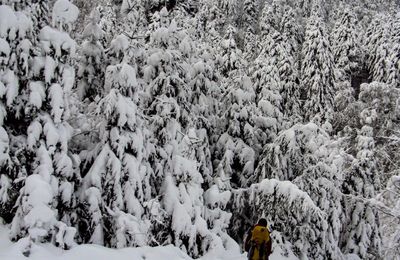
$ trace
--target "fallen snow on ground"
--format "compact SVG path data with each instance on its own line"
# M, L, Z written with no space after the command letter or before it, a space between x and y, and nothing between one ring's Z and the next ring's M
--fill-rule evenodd
M85 260L162 260L191 260L191 258L177 248L172 246L159 247L151 248L149 247L118 249L111 249L96 245L79 245L70 250L65 251L48 244L33 245L31 257L27 258L21 253L27 241L23 239L16 243L11 242L8 237L9 230L0 224L0 259L3 260ZM201 260L245 260L247 259L246 255L231 251L232 252L213 252L201 258ZM270 260L282 260L282 258L276 257L271 257ZM296 260L287 258L284 260Z

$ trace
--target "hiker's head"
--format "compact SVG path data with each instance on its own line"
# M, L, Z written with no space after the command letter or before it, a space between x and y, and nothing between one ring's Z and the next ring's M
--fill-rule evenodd
M264 218L260 218L258 222L258 225L265 227L267 226L267 220Z

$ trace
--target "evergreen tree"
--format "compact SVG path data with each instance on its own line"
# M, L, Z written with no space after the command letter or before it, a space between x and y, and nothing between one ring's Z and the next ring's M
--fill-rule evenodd
M277 134L282 128L283 120L282 105L283 101L280 94L283 87L277 66L278 53L277 53L276 46L280 43L276 43L273 38L275 36L266 36L263 43L264 48L256 60L255 63L253 75L254 86L256 95L256 102L261 112L261 116L260 116L257 124L258 126L255 133L257 137L257 151L260 153L265 144L274 140Z
M338 91L335 97L335 105L336 115L335 129L342 130L347 123L347 112L355 101L354 90L351 85L352 76L361 68L361 53L359 43L355 32L356 30L354 13L347 7L346 7L335 24L332 36L333 53L336 66L335 74L336 84Z
M383 211L383 214L380 215L382 222L382 235L384 235L388 241L383 249L384 253L384 257L389 258L395 259L398 255L400 251L400 231L398 227L399 221L400 210L399 206L400 194L400 180L398 175L394 175L396 176L392 176L388 182L387 186L378 197L388 210Z
M260 25L261 27L261 40L259 43L258 51L262 52L264 48L268 56L274 60L269 62L278 70L277 78L274 80L279 80L280 87L278 90L282 98L280 109L286 118L288 118L295 123L300 120L300 89L297 82L298 80L298 66L296 62L297 58L296 50L289 45L289 32L284 32L287 34L282 34L271 25L275 22L270 20L270 12L272 12L268 6L265 6L261 19Z
M209 41L216 37L218 38L219 34L222 30L225 23L226 18L219 7L217 1L207 0L201 0L199 4L200 9L196 15L197 21L196 20L198 30L200 31L201 37L202 40Z
M390 50L390 54L389 58L390 62L390 66L388 78L388 84L390 84L399 89L400 85L400 13L398 13L392 25L392 30L391 35L390 37L392 42L392 46Z
M299 59L300 59L301 45L303 41L303 28L299 25L298 20L297 14L296 14L295 10L288 5L287 4L284 8L283 16L279 28L282 33L282 37L285 39L286 45L288 49L288 53L294 58L295 63L298 67Z
M121 29L121 22L120 24L121 18L120 20L117 14L118 14L118 10L121 8L117 8L117 13L114 9L113 1L111 0L106 0L106 1L103 6L99 6L99 9L101 18L99 22L99 26L103 31L105 36L103 40L105 42L102 42L103 46L108 46L112 40L116 38L116 36L121 34L120 27Z
M236 40L237 33L237 29L233 26L229 25L226 30L223 38L220 43L220 52L217 62L218 68L222 76L226 78L234 71L238 71L246 62L243 56L242 51L238 48Z
M215 71L215 65L213 62L212 49L206 44L200 48L199 59L192 67L192 75L189 84L192 90L191 99L191 110L193 114L195 129L191 129L195 150L194 155L199 166L199 170L204 180L202 186L204 190L204 200L205 212L204 217L211 232L213 237L214 248L224 248L225 243L232 242L226 232L228 229L231 216L227 209L227 205L230 200L231 194L227 181L216 174L211 163L213 159L214 150L220 134L220 120L217 118L220 111L219 99L221 95L221 90L217 84L220 79L219 75Z
M217 84L218 78L215 72L215 64L213 64L212 58L208 52L208 48L206 47L196 63L192 65L191 78L189 85L191 88L191 106L190 111L192 111L198 138L202 149L198 149L197 160L200 164L200 172L205 180L206 183L210 183L212 179L213 173L211 153L211 146L213 146L218 135L215 127L218 121L217 114L219 110L217 97L222 93Z
M12 225L12 238L18 238L29 236L32 242L51 241L60 247L67 248L72 246L75 228L70 227L76 225L76 191L80 181L80 175L78 169L79 159L69 151L68 143L74 131L67 121L73 111L71 100L73 99L72 90L75 72L72 61L75 51L75 43L67 33L46 26L41 29L39 36L40 44L40 54L33 59L32 79L30 86L29 101L25 109L31 113L33 118L27 130L27 146L36 156L17 203L18 207ZM54 8L53 13L54 24L58 23L63 16ZM77 11L70 2L63 3L70 7L73 12ZM29 254L29 244L25 251Z
M232 236L239 240L246 231L245 227L254 223L261 217L265 217L272 229L271 236L273 240L274 251L281 253L283 258L291 256L301 258L324 259L327 257L335 257L326 240L326 233L327 223L323 216L324 214L314 203L308 195L291 182L272 179L267 179L246 189L237 190L234 195L232 208L234 209L232 224ZM289 240L290 244L284 242Z
M249 28L251 32L256 33L256 29L258 14L258 3L257 1L245 0L243 4L243 18L244 28Z
M303 58L301 72L301 84L304 89L304 97L306 100L303 109L305 112L305 119L310 120L317 115L323 120L328 120L333 110L333 101L336 89L335 90L334 77L334 64L329 42L326 37L325 26L321 18L314 15L309 18L306 29L305 40L302 51Z
M231 24L235 22L237 18L238 12L238 6L239 4L237 0L218 0L218 4L220 9L224 12L225 15Z
M32 154L26 150L26 128L30 120L25 118L24 106L28 97L28 87L31 69L30 63L32 58L32 21L25 15L21 12L15 12L9 5L0 5L0 18L0 51L1 55L0 62L0 84L1 88L0 109L0 128L2 132L2 137L3 153L1 165L1 180L0 189L4 195L0 200L1 209L0 215L7 222L11 222L15 212L14 206L19 195L19 191L23 183L17 180L27 177L30 166L30 161Z
M351 75L359 69L361 61L360 44L357 37L356 38L355 31L357 30L355 18L355 14L351 11L349 7L345 7L336 23L332 32L332 50L335 62L339 70L342 70L338 81L348 81L351 77Z
M392 172L398 169L397 156L399 147L397 142L399 125L397 121L399 114L398 105L399 95L399 91L395 88L393 86L378 82L373 82L369 84L362 84L359 96L360 106L359 114L358 118L361 125L366 124L373 128L374 137L380 138L376 142L376 153L378 168L380 173L379 177L383 186L392 175ZM382 186L377 189L385 188Z
M244 34L244 54L246 59L250 61L251 61L254 59L255 55L254 49L255 49L257 45L257 40L260 38L255 34L254 34L250 28L247 28Z
M146 114L149 118L155 145L154 155L149 159L156 178L153 186L155 199L152 206L150 219L153 224L150 231L156 241L161 244L172 243L193 256L203 255L211 246L215 239L215 245L223 245L216 240L221 238L213 236L207 226L203 196L202 184L204 180L197 167L195 144L198 140L196 131L191 130L192 122L189 116L190 100L189 88L187 79L188 71L187 50L181 42L190 40L184 31L179 31L173 19L167 27L161 26L151 34L147 65L144 71L144 77L149 85L149 92L148 109ZM165 9L161 11L168 14Z
M253 59L255 54L254 49L256 47L257 37L256 32L257 32L256 28L257 24L258 16L257 2L252 0L246 0L243 4L243 26L242 24L244 35L244 52L249 61L250 60Z
M100 41L104 33L100 28L98 24L100 17L100 13L95 9L91 12L89 24L85 28L82 34L86 39L82 44L81 52L81 59L77 75L80 82L78 84L78 91L80 99L83 100L87 97L92 101L100 92L103 85L104 75L104 69L103 69L105 58L104 49Z
M345 204L346 216L346 223L344 227L341 240L343 252L356 254L364 259L374 259L381 256L381 244L380 221L376 210L372 206L367 204L364 200L372 198L376 195L376 191L379 186L379 176L377 170L377 166L374 154L374 150L373 129L369 126L365 124L359 132L357 138L357 143L358 153L345 177L343 189L344 194L349 194L358 197L349 199Z
M141 34L142 34L145 29L148 25L148 22L146 18L146 14L145 1L141 0L123 0L121 6L120 10L119 10L121 18L121 31L128 34L132 37L136 37Z
M221 116L224 123L222 133L217 143L216 152L215 170L217 171L216 175L224 179L228 178L233 187L244 187L252 183L249 179L253 173L257 158L256 150L255 133L257 119L260 114L255 102L255 95L252 83L249 77L245 74L238 72L237 76L233 78L233 82L229 82L229 86L226 90L223 101L224 103Z
M80 234L84 235L84 242L88 242L120 248L130 246L143 246L148 244L149 240L148 230L150 225L148 217L144 216L144 203L150 199L152 194L149 188L151 175L150 168L147 164L146 143L147 138L143 129L143 123L138 117L136 104L139 90L136 76L135 69L126 63L115 65L107 67L105 89L110 90L99 103L97 110L97 116L105 115L101 126L102 148L90 169L84 180L83 203Z
M268 20L271 27L272 26L275 30L280 30L280 26L281 20L283 16L283 9L282 11L283 3L285 1L279 0L272 0L270 4L265 4L264 7L263 14L263 18Z
M268 179L277 179L281 181L290 181L296 184L302 191L307 193L315 204L322 212L326 213L324 219L327 223L326 229L317 234L323 238L325 244L322 248L327 256L340 259L342 255L339 248L339 237L341 230L342 223L341 219L342 215L341 196L341 181L340 174L342 170L342 165L341 160L334 159L339 153L331 148L332 144L328 134L323 129L312 123L305 125L298 124L280 133L278 137L273 143L266 145L261 161L256 171L256 175L259 180ZM318 255L313 255L314 259Z
M367 67L369 71L370 75L370 79L374 81L387 82L388 78L388 71L390 67L389 58L389 43L388 39L389 35L389 30L387 22L385 18L380 16L376 16L369 26L367 30L365 44L367 51Z
M260 34L262 37L270 33L271 30L273 29L278 30L276 29L280 26L276 24L274 16L276 16L275 15L274 11L270 5L265 5L262 11L260 19Z
M276 58L276 64L281 82L282 87L280 92L282 97L282 109L285 119L291 122L288 125L294 124L301 120L302 117L300 109L301 104L300 103L300 87L298 83L298 70L297 65L295 59L297 58L286 48L287 42L285 38L281 37L281 34L275 32L272 36L274 39L275 44L271 45L276 49L272 52Z

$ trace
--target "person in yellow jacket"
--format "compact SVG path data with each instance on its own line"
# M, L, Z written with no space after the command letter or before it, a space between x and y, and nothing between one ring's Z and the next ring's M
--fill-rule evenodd
M247 253L248 251L248 260L269 260L269 256L271 255L272 246L272 242L269 231L267 227L267 219L261 218L255 226L248 231L244 241L244 248Z

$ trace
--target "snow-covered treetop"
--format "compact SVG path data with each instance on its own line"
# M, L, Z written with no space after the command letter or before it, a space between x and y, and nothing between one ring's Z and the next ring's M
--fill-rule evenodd
M236 77L234 80L235 84L233 88L229 91L229 96L230 102L239 104L239 106L241 106L252 103L255 101L255 95L253 87L251 80L247 75L243 75L243 76Z
M16 37L20 38L24 38L27 33L31 31L33 26L32 22L26 15L21 12L15 12L7 5L0 5L0 37L4 38L8 38L11 40L15 39Z
M281 132L274 142L266 146L264 152L264 157L257 171L261 179L268 178L277 178L283 180L292 180L302 174L307 165L314 163L322 158L327 158L329 155L329 151L326 146L330 143L329 135L320 127L313 123L306 124L297 124L287 130Z
M112 89L117 89L126 96L133 97L137 91L136 87L137 89L138 84L136 78L136 72L134 68L126 63L122 63L114 66L108 66L106 73L106 77L105 88L106 92L108 92Z
M7 63L11 50L9 45L7 41L1 38L0 39L0 64L4 64Z
M97 114L106 116L107 121L113 125L121 127L126 127L133 130L136 125L136 114L137 108L134 102L137 95L137 91L138 84L136 78L136 72L134 68L126 63L115 65L111 65L107 67L106 75L105 88L106 96L101 101L98 107Z
M97 9L93 9L91 13L89 18L90 22L89 23L85 28L82 33L82 36L89 39L89 41L94 42L98 41L99 40L103 37L104 33L104 32L100 27L98 24L100 19L100 13Z
M46 53L51 53L53 48L54 51L56 56L61 56L63 51L68 53L69 54L73 57L75 54L76 48L76 44L74 40L65 32L61 32L48 26L46 26L41 30L39 38L40 38L43 48L44 49Z
M129 46L129 40L127 36L121 34L116 37L111 41L110 48L107 50L110 55L113 55L117 57L117 58L124 57L125 53Z
M65 26L69 30L73 29L72 28L72 24L77 20L79 13L79 9L73 4L68 0L57 0L54 5L53 7L52 20L53 27L58 27L61 31Z

